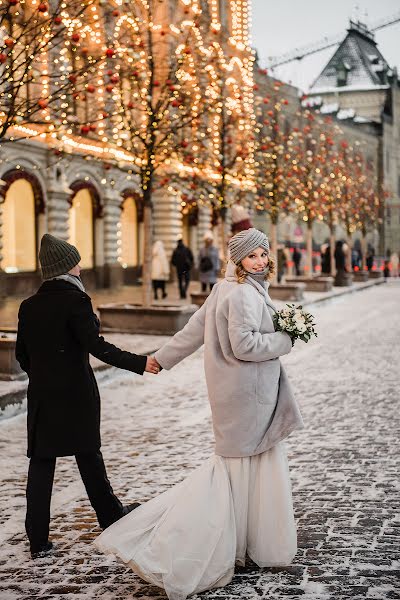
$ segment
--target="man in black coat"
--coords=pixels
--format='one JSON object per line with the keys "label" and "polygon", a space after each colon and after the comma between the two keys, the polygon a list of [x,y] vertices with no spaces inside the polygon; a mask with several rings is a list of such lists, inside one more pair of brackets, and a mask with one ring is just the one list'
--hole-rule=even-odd
{"label": "man in black coat", "polygon": [[193,265],[193,255],[190,249],[184,245],[182,238],[178,238],[177,246],[174,251],[172,257],[172,263],[176,268],[181,299],[186,299],[187,291],[190,281],[190,272]]}
{"label": "man in black coat", "polygon": [[86,293],[80,278],[79,253],[75,247],[46,233],[42,238],[39,256],[44,282],[35,295],[23,301],[20,307],[16,352],[16,356],[22,368],[29,376],[28,397],[28,456],[30,460],[27,485],[27,501],[26,526],[32,557],[42,556],[53,548],[49,539],[50,505],[56,460],[60,456],[74,456],[89,498],[102,528],[106,528],[138,505],[123,506],[114,493],[108,479],[100,448],[100,397],[95,377],[89,363],[89,354],[111,365],[141,374],[145,371],[157,374],[159,367],[154,359],[124,351],[106,341],[99,334],[99,321],[93,311],[90,298]]}

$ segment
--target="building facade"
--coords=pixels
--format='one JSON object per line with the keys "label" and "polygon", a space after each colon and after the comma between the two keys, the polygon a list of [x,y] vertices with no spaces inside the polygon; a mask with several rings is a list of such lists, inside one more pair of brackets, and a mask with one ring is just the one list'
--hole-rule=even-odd
{"label": "building facade", "polygon": [[[143,201],[139,177],[134,167],[136,157],[131,155],[131,162],[124,152],[124,133],[119,125],[110,130],[100,124],[66,132],[62,145],[54,144],[38,132],[25,140],[23,135],[5,138],[0,145],[0,234],[1,254],[0,263],[1,295],[30,294],[40,282],[38,253],[41,236],[47,232],[76,244],[81,254],[84,281],[90,287],[114,287],[124,283],[135,283],[140,276],[143,254]],[[159,2],[158,27],[179,35],[185,29],[195,35],[201,52],[217,53],[231,74],[231,79],[238,88],[248,90],[240,100],[248,112],[252,99],[252,68],[253,54],[248,44],[249,12],[247,0],[239,0],[235,3],[225,0],[165,0]],[[196,254],[201,245],[205,233],[214,228],[217,239],[221,229],[217,225],[209,202],[198,203],[194,210],[188,211],[180,190],[160,176],[161,183],[153,193],[153,238],[162,240],[170,255],[180,234]],[[106,21],[107,34],[123,57],[130,55],[131,35],[121,33],[123,25],[116,5],[111,18]],[[96,112],[97,94],[88,88],[90,103],[89,111]],[[101,87],[109,80],[118,76],[109,70],[103,73]],[[229,214],[224,225],[229,229]],[[127,48],[120,48],[125,38]],[[108,110],[113,98],[109,95]]]}

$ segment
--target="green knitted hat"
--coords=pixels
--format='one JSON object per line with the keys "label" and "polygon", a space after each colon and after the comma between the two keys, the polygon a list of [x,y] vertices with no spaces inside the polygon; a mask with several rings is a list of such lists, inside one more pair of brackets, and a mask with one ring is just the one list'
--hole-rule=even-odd
{"label": "green knitted hat", "polygon": [[72,245],[65,241],[46,233],[42,236],[39,254],[43,280],[50,279],[67,273],[80,262],[81,257],[77,249]]}

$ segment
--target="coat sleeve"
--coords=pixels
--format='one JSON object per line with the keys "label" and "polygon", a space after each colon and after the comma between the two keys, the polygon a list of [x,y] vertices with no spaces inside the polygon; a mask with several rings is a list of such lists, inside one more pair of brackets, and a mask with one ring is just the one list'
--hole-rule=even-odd
{"label": "coat sleeve", "polygon": [[205,303],[195,312],[182,330],[175,334],[173,338],[168,342],[159,350],[154,355],[161,367],[167,370],[170,369],[203,345],[204,341],[204,334],[207,299]]}
{"label": "coat sleeve", "polygon": [[230,295],[228,307],[228,334],[233,353],[237,359],[245,361],[261,362],[277,358],[290,352],[292,348],[292,342],[290,336],[284,332],[260,333],[259,329],[262,316],[262,305],[257,303],[252,303],[250,298],[246,293],[244,286],[240,286],[235,294]]}
{"label": "coat sleeve", "polygon": [[84,348],[88,352],[100,360],[113,366],[137,373],[142,375],[146,366],[147,357],[142,355],[138,355],[125,351],[106,341],[103,337],[99,335],[99,320],[93,311],[91,302],[89,297],[85,295],[81,295],[77,304],[70,316],[69,323],[74,336],[77,340]]}
{"label": "coat sleeve", "polygon": [[29,357],[25,343],[24,339],[23,328],[23,315],[22,304],[18,314],[18,327],[16,343],[15,352],[16,358],[22,370],[26,372],[29,376],[29,370],[30,364]]}

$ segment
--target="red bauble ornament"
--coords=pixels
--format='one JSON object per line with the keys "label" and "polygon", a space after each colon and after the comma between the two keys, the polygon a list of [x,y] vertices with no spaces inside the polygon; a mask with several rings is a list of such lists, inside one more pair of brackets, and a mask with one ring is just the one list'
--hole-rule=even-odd
{"label": "red bauble ornament", "polygon": [[118,17],[120,13],[118,13],[120,12],[116,9],[112,11],[112,14],[114,17]]}
{"label": "red bauble ornament", "polygon": [[105,53],[108,58],[110,58],[114,56],[115,52],[116,51],[112,48],[107,48]]}
{"label": "red bauble ornament", "polygon": [[119,80],[119,75],[116,73],[114,74],[110,77],[110,81],[113,83],[117,83]]}
{"label": "red bauble ornament", "polygon": [[3,64],[5,63],[7,59],[7,55],[3,53],[0,53],[0,63]]}
{"label": "red bauble ornament", "polygon": [[94,93],[96,88],[95,87],[93,84],[89,84],[86,89],[90,93]]}
{"label": "red bauble ornament", "polygon": [[289,100],[285,99],[283,101],[282,99],[282,104],[287,105],[288,105],[288,101]]}
{"label": "red bauble ornament", "polygon": [[109,116],[109,114],[107,112],[103,111],[101,115],[103,119],[108,118]]}
{"label": "red bauble ornament", "polygon": [[255,91],[259,89],[259,86],[256,84],[253,85],[253,90],[255,90]]}
{"label": "red bauble ornament", "polygon": [[47,100],[43,99],[39,99],[38,104],[38,105],[41,109],[45,109],[46,108],[48,104]]}
{"label": "red bauble ornament", "polygon": [[48,6],[47,4],[42,2],[38,6],[38,11],[42,13],[43,13],[47,12],[48,8]]}
{"label": "red bauble ornament", "polygon": [[172,106],[174,107],[178,107],[180,105],[179,101],[175,100],[172,101]]}
{"label": "red bauble ornament", "polygon": [[54,23],[57,25],[60,25],[62,22],[62,18],[60,16],[56,16],[54,19]]}
{"label": "red bauble ornament", "polygon": [[76,83],[77,80],[77,76],[73,74],[71,74],[68,76],[68,80],[72,83]]}
{"label": "red bauble ornament", "polygon": [[82,125],[80,129],[81,133],[85,135],[89,133],[90,129],[90,126],[86,125]]}
{"label": "red bauble ornament", "polygon": [[186,148],[188,146],[188,142],[185,140],[181,142],[181,146],[182,148]]}
{"label": "red bauble ornament", "polygon": [[156,80],[156,81],[153,82],[153,87],[158,87],[160,86],[160,82]]}
{"label": "red bauble ornament", "polygon": [[138,73],[139,75],[138,71],[133,71],[132,74],[133,77],[138,77]]}
{"label": "red bauble ornament", "polygon": [[79,33],[75,33],[73,34],[72,34],[71,38],[74,43],[75,43],[79,42],[80,38],[80,34]]}
{"label": "red bauble ornament", "polygon": [[19,0],[9,0],[9,4],[12,6],[16,6],[18,4]]}
{"label": "red bauble ornament", "polygon": [[108,93],[111,93],[113,91],[114,87],[113,85],[109,84],[105,87],[105,88]]}
{"label": "red bauble ornament", "polygon": [[266,113],[271,117],[273,117],[274,113],[272,110],[270,110]]}
{"label": "red bauble ornament", "polygon": [[79,100],[80,96],[80,95],[79,93],[75,93],[74,92],[73,97],[75,100]]}
{"label": "red bauble ornament", "polygon": [[90,131],[94,131],[92,132],[96,131],[97,125],[95,124],[91,124],[90,127]]}
{"label": "red bauble ornament", "polygon": [[269,102],[269,98],[264,98],[263,101],[264,104],[268,104]]}
{"label": "red bauble ornament", "polygon": [[4,40],[4,44],[9,48],[10,48],[14,45],[15,41],[15,40],[11,38],[7,38]]}
{"label": "red bauble ornament", "polygon": [[87,47],[83,47],[82,49],[81,47],[81,54],[83,55],[87,55],[89,53],[89,49]]}
{"label": "red bauble ornament", "polygon": [[135,105],[134,104],[132,101],[130,101],[127,106],[129,109],[133,109]]}

